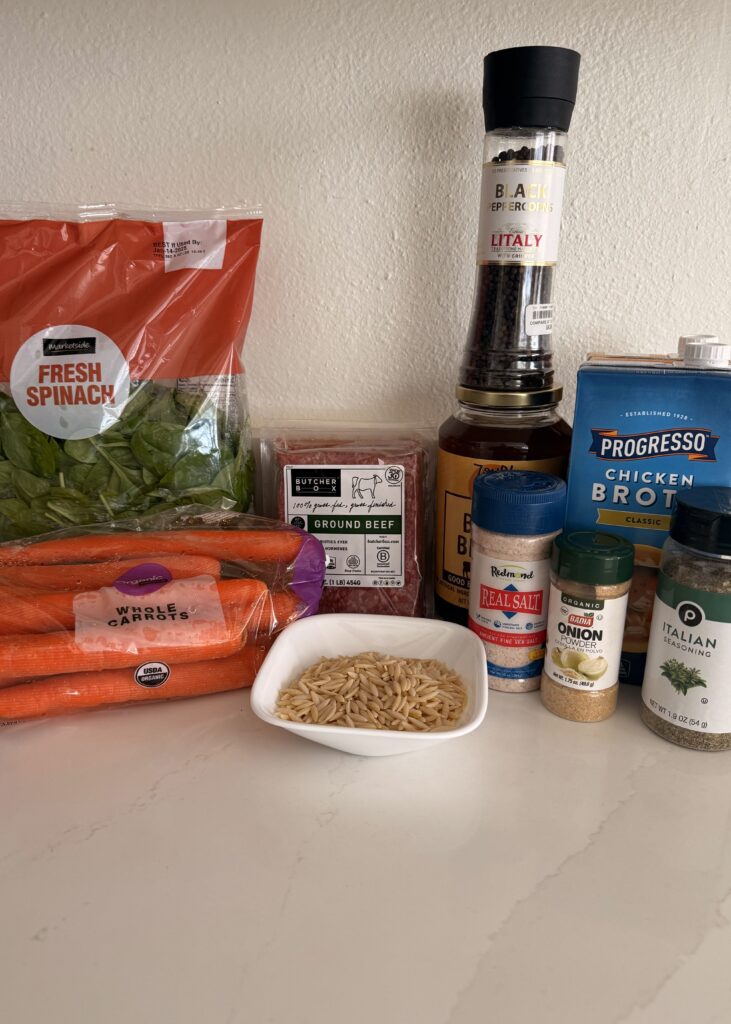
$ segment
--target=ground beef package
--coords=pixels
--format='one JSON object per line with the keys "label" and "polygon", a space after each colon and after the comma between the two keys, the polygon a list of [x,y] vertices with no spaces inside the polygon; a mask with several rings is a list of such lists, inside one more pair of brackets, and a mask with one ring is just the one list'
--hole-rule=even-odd
{"label": "ground beef package", "polygon": [[321,612],[350,612],[422,616],[431,609],[427,586],[433,461],[428,431],[403,427],[332,427],[302,426],[264,431],[260,443],[262,510],[315,535],[324,544],[327,560],[325,587],[320,607]]}
{"label": "ground beef package", "polygon": [[246,511],[251,504],[253,475],[241,353],[251,310],[262,223],[258,211],[238,209],[208,211],[130,211],[111,206],[82,207],[69,211],[21,206],[0,208],[0,542],[101,521],[124,520],[189,505]]}

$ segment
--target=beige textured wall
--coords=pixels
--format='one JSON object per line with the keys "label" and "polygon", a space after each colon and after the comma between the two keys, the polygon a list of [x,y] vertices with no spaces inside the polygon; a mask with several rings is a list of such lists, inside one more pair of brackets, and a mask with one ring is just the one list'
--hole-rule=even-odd
{"label": "beige textured wall", "polygon": [[575,371],[586,349],[668,350],[680,332],[729,333],[729,43],[727,9],[723,0],[502,0],[312,0],[181,0],[171,3],[4,0],[0,7],[4,55],[0,67],[0,197],[77,203],[110,199],[179,206],[218,205],[249,197],[265,204],[266,225],[254,315],[246,348],[254,418],[304,415],[437,421],[448,411],[471,301],[481,157],[481,60],[489,48],[532,43],[571,45],[584,55],[571,142],[558,286],[558,370],[570,393],[564,409],[570,416]]}

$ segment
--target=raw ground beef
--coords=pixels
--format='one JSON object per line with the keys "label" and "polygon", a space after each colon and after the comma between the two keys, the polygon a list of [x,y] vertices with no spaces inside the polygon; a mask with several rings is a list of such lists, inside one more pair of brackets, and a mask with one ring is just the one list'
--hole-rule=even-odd
{"label": "raw ground beef", "polygon": [[426,441],[413,436],[403,436],[378,440],[366,436],[338,437],[274,435],[271,441],[271,460],[276,469],[277,514],[280,519],[285,515],[284,467],[291,464],[330,467],[341,465],[400,465],[404,467],[404,587],[397,588],[325,586],[320,606],[320,612],[347,612],[415,616],[427,615],[427,582],[430,577],[426,563],[428,546],[426,540],[427,510],[431,497],[428,490],[430,454]]}

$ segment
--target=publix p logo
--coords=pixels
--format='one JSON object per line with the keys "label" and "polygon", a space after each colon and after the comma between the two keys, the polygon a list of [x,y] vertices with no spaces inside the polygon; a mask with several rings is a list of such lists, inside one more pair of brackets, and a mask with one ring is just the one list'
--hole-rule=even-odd
{"label": "publix p logo", "polygon": [[686,601],[678,605],[677,609],[677,613],[683,625],[690,627],[696,627],[700,625],[704,618],[704,614],[702,608],[698,605],[692,602]]}

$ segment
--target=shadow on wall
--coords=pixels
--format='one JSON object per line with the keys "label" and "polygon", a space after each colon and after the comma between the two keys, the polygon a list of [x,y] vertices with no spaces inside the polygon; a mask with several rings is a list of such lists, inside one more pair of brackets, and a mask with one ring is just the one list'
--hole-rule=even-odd
{"label": "shadow on wall", "polygon": [[[317,344],[319,337],[338,337],[342,343],[323,345],[316,362],[303,362],[288,391],[293,419],[372,422],[377,407],[379,421],[437,424],[451,409],[457,372],[469,318],[476,248],[482,130],[479,95],[436,89],[414,92],[385,91],[373,96],[356,129],[336,132],[313,188],[312,205],[295,210],[297,230],[307,231],[319,254],[312,265],[298,253],[296,268],[287,267],[304,297],[302,336]],[[280,352],[269,349],[287,365],[286,345],[294,332],[291,295],[282,288],[285,266],[277,262],[273,278],[261,281],[261,296],[272,310]],[[317,272],[326,275],[328,263],[333,272],[318,292]],[[348,364],[349,346],[360,372],[353,375]],[[326,409],[316,403],[326,393]]]}
{"label": "shadow on wall", "polygon": [[[469,319],[476,247],[482,136],[481,109],[474,95],[436,91],[414,94],[403,101],[396,112],[396,123],[401,126],[404,139],[409,141],[411,175],[406,188],[399,190],[395,213],[408,241],[408,257],[403,267],[397,321],[407,326],[408,333],[399,349],[400,357],[407,360],[412,404],[415,391],[420,395],[421,418],[437,421],[453,405],[453,392]],[[394,409],[398,409],[402,395],[394,394]]]}
{"label": "shadow on wall", "polygon": [[[471,95],[438,91],[425,92],[399,97],[374,111],[374,118],[390,127],[383,141],[383,148],[396,147],[393,162],[381,165],[384,207],[389,225],[382,238],[387,275],[395,278],[371,293],[378,309],[379,330],[388,350],[371,372],[380,374],[387,359],[388,378],[383,381],[382,404],[383,418],[397,422],[406,420],[437,424],[450,409],[470,312],[477,232],[482,131],[480,109]],[[347,418],[366,421],[372,418],[372,406],[359,407],[351,395]]]}

